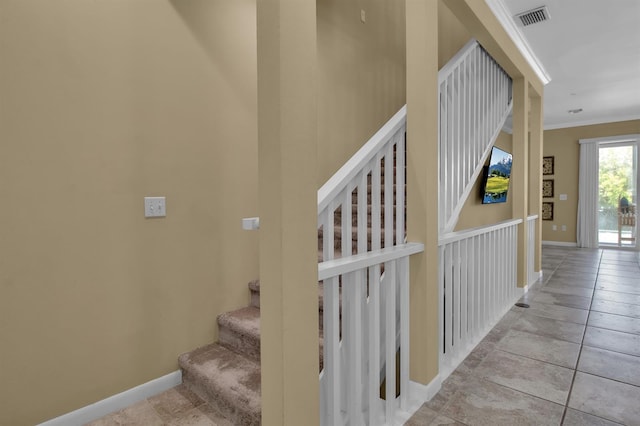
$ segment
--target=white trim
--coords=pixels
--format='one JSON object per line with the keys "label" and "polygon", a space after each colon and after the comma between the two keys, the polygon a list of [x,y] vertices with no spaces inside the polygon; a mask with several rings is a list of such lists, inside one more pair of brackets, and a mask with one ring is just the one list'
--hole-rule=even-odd
{"label": "white trim", "polygon": [[510,219],[512,220],[507,220],[486,226],[481,226],[458,231],[450,232],[439,236],[438,246],[442,246],[453,242],[498,230],[522,223],[523,223],[523,219]]}
{"label": "white trim", "polygon": [[383,249],[375,250],[351,256],[325,261],[318,264],[318,282],[329,278],[334,277],[370,267],[376,265],[416,254],[424,251],[424,244],[420,243],[406,243],[404,244],[388,247]]}
{"label": "white trim", "polygon": [[619,143],[624,143],[626,144],[636,142],[640,139],[640,134],[628,134],[626,135],[620,135],[607,137],[595,138],[580,139],[578,144],[592,143],[596,143],[605,145]]}
{"label": "white trim", "polygon": [[331,201],[335,199],[346,186],[361,170],[361,168],[369,162],[389,140],[395,134],[406,125],[407,108],[405,104],[402,108],[381,127],[340,169],[318,190],[317,195],[318,214],[321,214]]}
{"label": "white trim", "polygon": [[575,242],[570,242],[550,241],[545,241],[543,240],[541,245],[554,246],[573,247],[577,247],[577,243]]}
{"label": "white trim", "polygon": [[437,375],[429,384],[425,385],[413,381],[409,381],[409,400],[407,409],[397,413],[394,419],[395,420],[394,424],[403,424],[409,420],[420,408],[424,403],[432,399],[437,394],[441,387],[442,380],[440,375]]}
{"label": "white trim", "polygon": [[570,122],[547,125],[544,126],[544,130],[553,130],[567,128],[579,127],[593,125],[613,123],[619,122],[636,120],[640,120],[640,115],[633,115],[611,118],[595,118],[578,122]]}
{"label": "white trim", "polygon": [[530,277],[527,277],[529,281],[524,287],[518,287],[518,290],[522,290],[522,292],[521,296],[524,296],[534,284],[538,282],[542,276],[542,271],[533,271],[533,272]]}
{"label": "white trim", "polygon": [[543,85],[548,84],[552,79],[545,69],[543,65],[537,57],[520,31],[517,27],[512,18],[510,13],[504,4],[502,0],[486,0],[487,4],[502,26],[514,43],[534,72],[539,78]]}
{"label": "white trim", "polygon": [[109,414],[123,409],[145,399],[165,391],[182,383],[182,372],[178,370],[125,391],[79,409],[47,421],[37,426],[79,426],[98,419]]}
{"label": "white trim", "polygon": [[438,85],[440,86],[449,76],[462,62],[466,58],[468,54],[476,48],[479,44],[475,38],[472,38],[438,71]]}

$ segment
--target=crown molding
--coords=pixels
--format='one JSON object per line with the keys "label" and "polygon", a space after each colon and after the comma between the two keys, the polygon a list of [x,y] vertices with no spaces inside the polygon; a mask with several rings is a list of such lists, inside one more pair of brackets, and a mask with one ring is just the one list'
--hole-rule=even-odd
{"label": "crown molding", "polygon": [[540,61],[536,56],[526,40],[514,22],[509,11],[504,4],[502,0],[485,0],[491,10],[531,67],[544,86],[550,82],[551,78]]}
{"label": "crown molding", "polygon": [[593,119],[576,122],[568,122],[549,125],[544,125],[544,130],[553,130],[567,128],[579,127],[593,125],[612,123],[635,120],[640,120],[640,115],[636,115],[624,116],[612,118],[613,117],[601,118],[593,118]]}

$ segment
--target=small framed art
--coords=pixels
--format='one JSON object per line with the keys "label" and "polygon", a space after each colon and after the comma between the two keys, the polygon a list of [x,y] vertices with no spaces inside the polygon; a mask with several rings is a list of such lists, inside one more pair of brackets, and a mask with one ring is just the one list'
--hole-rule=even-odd
{"label": "small framed art", "polygon": [[542,174],[545,175],[553,175],[554,173],[554,156],[545,156],[547,157],[543,157],[543,161]]}
{"label": "small framed art", "polygon": [[543,202],[542,205],[542,220],[553,220],[553,216],[554,204],[553,202]]}
{"label": "small framed art", "polygon": [[553,198],[554,196],[554,180],[552,179],[543,179],[542,184],[542,194],[543,198]]}

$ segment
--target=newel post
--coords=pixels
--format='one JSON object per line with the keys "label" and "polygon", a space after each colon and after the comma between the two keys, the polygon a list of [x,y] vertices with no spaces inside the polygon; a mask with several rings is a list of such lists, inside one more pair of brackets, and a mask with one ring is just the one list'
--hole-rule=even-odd
{"label": "newel post", "polygon": [[518,225],[517,262],[517,287],[525,287],[528,283],[527,254],[528,250],[527,237],[527,225],[529,190],[528,180],[529,176],[528,169],[529,165],[528,132],[529,89],[527,80],[521,76],[513,79],[513,156],[512,179],[510,193],[512,200],[512,208],[513,218],[524,220]]}
{"label": "newel post", "polygon": [[262,424],[266,426],[319,424],[319,393],[317,263],[317,97],[316,0],[259,0],[257,5],[258,111],[260,241],[259,246],[261,289],[261,342]]}
{"label": "newel post", "polygon": [[427,385],[438,375],[439,348],[438,305],[438,108],[438,0],[406,0],[407,96],[407,225],[408,241],[425,243],[425,251],[410,258],[410,380]]}
{"label": "newel post", "polygon": [[529,212],[533,215],[538,215],[538,220],[536,221],[535,242],[535,256],[534,271],[541,272],[542,219],[542,168],[543,146],[543,107],[542,96],[532,93],[531,100],[530,127],[530,168],[529,172],[530,176],[530,180]]}

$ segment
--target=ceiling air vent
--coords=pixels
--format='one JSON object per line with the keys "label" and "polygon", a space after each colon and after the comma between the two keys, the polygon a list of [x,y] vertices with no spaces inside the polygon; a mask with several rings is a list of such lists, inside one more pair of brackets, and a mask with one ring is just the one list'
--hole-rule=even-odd
{"label": "ceiling air vent", "polygon": [[515,17],[519,19],[523,26],[527,26],[545,21],[549,19],[549,14],[546,6],[542,6],[516,15]]}

